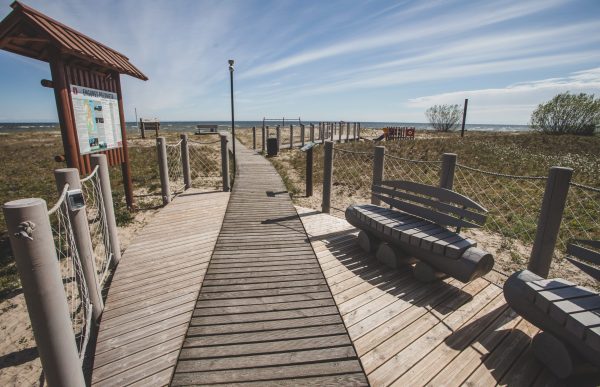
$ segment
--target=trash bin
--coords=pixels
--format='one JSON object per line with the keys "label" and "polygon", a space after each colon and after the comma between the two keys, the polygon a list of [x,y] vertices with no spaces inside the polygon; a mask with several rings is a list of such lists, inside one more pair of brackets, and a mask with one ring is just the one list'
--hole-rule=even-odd
{"label": "trash bin", "polygon": [[268,138],[267,141],[267,155],[270,156],[278,156],[279,146],[277,139],[278,138]]}

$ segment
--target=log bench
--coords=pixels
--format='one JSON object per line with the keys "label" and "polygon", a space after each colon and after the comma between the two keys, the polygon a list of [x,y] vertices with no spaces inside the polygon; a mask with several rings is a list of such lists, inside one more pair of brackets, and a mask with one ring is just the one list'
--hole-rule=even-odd
{"label": "log bench", "polygon": [[[532,339],[532,348],[535,356],[556,375],[562,379],[574,373],[588,371],[590,364],[600,369],[600,295],[595,291],[579,286],[562,278],[545,279],[528,270],[524,270],[515,273],[508,278],[503,287],[504,295],[510,307],[521,316],[542,330]],[[576,244],[569,244],[567,253],[579,259],[577,266],[581,265],[583,260],[600,265],[600,253]],[[581,241],[591,245],[600,248],[600,241]],[[592,274],[596,269],[592,267],[593,271],[585,271]],[[595,279],[600,280],[596,271]]]}
{"label": "log bench", "polygon": [[[480,227],[485,223],[487,211],[481,205],[462,195],[447,189],[401,180],[390,181],[372,185],[372,194],[374,198],[388,204],[391,208],[371,204],[363,205],[351,205],[346,209],[345,216],[348,222],[359,229],[358,243],[366,252],[376,252],[377,259],[394,268],[402,265],[415,263],[414,274],[417,279],[427,282],[449,275],[463,282],[468,282],[487,273],[492,269],[494,262],[491,254],[476,247],[476,242],[460,235],[461,227]],[[446,227],[456,227],[453,232]]]}

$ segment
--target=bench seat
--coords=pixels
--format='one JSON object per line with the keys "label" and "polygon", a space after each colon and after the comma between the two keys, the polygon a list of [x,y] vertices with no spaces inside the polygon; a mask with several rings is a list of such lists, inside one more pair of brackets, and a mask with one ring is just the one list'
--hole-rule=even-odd
{"label": "bench seat", "polygon": [[390,209],[370,204],[363,205],[351,205],[346,210],[345,216],[350,224],[372,235],[401,249],[405,254],[426,262],[438,270],[463,282],[467,282],[487,273],[492,269],[494,261],[492,255],[476,247],[476,242],[462,236],[432,221],[415,216],[399,210]]}
{"label": "bench seat", "polygon": [[[509,306],[524,318],[546,332],[551,334],[581,355],[589,362],[594,365],[600,367],[600,295],[595,291],[579,286],[563,279],[545,279],[527,270],[523,270],[515,273],[505,282],[503,292]],[[559,376],[561,369],[553,369]],[[571,372],[564,372],[565,377]],[[543,348],[540,355],[544,356]]]}

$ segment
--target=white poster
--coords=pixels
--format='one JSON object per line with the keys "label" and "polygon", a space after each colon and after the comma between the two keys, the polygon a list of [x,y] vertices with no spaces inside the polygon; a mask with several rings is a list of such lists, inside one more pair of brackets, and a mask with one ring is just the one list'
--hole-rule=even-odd
{"label": "white poster", "polygon": [[72,85],[70,87],[80,153],[85,154],[108,149],[117,148],[122,146],[122,139],[117,94],[110,92]]}

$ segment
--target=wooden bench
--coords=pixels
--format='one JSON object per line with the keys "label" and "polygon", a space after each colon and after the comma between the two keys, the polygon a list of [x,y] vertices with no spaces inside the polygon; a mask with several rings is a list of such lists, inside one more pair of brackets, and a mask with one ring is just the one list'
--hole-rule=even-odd
{"label": "wooden bench", "polygon": [[[600,368],[600,295],[595,291],[577,285],[561,278],[545,279],[527,270],[512,274],[505,283],[503,289],[504,295],[510,307],[527,320],[543,330],[533,338],[532,345],[535,356],[560,378],[564,378],[578,371],[585,370],[589,364]],[[581,259],[600,265],[600,253],[576,244],[569,244],[567,253],[579,259],[577,266],[582,264]],[[596,248],[600,249],[600,241],[578,241]],[[595,273],[595,280],[600,280],[597,270],[590,266],[588,273]]]}
{"label": "wooden bench", "polygon": [[[463,282],[468,282],[487,273],[492,269],[494,262],[491,254],[476,247],[477,243],[458,234],[463,227],[481,227],[485,221],[487,212],[482,206],[470,199],[451,190],[402,180],[381,182],[372,186],[373,197],[392,206],[388,209],[377,205],[352,205],[347,208],[345,215],[348,222],[359,229],[358,243],[366,251],[375,252],[378,259],[390,266],[395,268],[401,265],[415,263],[414,272],[416,278],[423,281],[429,281],[449,275]],[[449,230],[447,226],[456,227],[454,231]]]}

